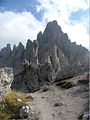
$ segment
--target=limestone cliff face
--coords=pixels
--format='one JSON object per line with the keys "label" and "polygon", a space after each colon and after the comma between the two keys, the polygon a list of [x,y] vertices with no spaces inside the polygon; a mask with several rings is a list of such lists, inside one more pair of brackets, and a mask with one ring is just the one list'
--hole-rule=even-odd
{"label": "limestone cliff face", "polygon": [[0,51],[0,67],[5,67],[10,66],[8,67],[13,67],[14,69],[15,78],[12,85],[12,88],[19,89],[25,88],[26,89],[36,89],[41,85],[48,82],[52,82],[57,78],[67,77],[67,75],[74,74],[78,73],[82,71],[88,70],[88,62],[89,54],[88,50],[80,45],[76,45],[76,43],[71,43],[69,39],[67,34],[63,32],[61,28],[56,21],[54,21],[48,23],[44,32],[39,32],[37,36],[37,40],[32,41],[28,39],[26,46],[25,48],[22,43],[19,43],[19,45],[13,47],[13,49],[12,51],[9,44],[4,48]]}
{"label": "limestone cliff face", "polygon": [[7,44],[7,46],[3,48],[0,52],[0,67],[7,66],[8,66],[8,62],[9,58],[10,57],[12,53],[11,49],[10,44]]}
{"label": "limestone cliff face", "polygon": [[27,92],[34,91],[38,89],[39,89],[39,87],[43,85],[53,81],[55,75],[54,70],[52,67],[52,63],[51,65],[47,59],[43,62],[43,64],[38,63],[38,50],[39,46],[36,40],[35,42],[34,40],[31,53],[31,59],[30,63],[25,59],[23,60],[21,69],[19,69],[19,70],[16,74],[15,72],[14,79],[14,80],[12,84],[12,89],[19,90],[24,91],[22,92]]}
{"label": "limestone cliff face", "polygon": [[81,63],[79,64],[84,64],[88,63],[88,50],[80,45],[76,45],[76,43],[71,43],[69,39],[67,34],[62,32],[61,28],[60,27],[57,23],[56,21],[52,21],[54,22],[49,22],[46,27],[45,32],[44,30],[43,34],[40,32],[37,37],[37,39],[39,43],[40,47],[39,51],[39,55],[40,59],[39,57],[40,61],[43,56],[44,56],[43,53],[46,53],[48,48],[51,49],[56,43],[56,45],[59,49],[61,52],[62,50],[62,52],[68,60],[69,65],[70,64],[74,64],[77,63],[75,64]]}
{"label": "limestone cliff face", "polygon": [[[26,49],[20,42],[18,46],[14,46],[12,51],[9,44],[4,48],[0,51],[0,67],[11,66],[9,67],[17,68],[19,67],[21,62],[23,59],[27,59],[30,63],[32,60],[33,52],[35,52],[35,48],[33,48],[34,45],[37,49],[36,50],[38,51],[38,55],[35,56],[38,57],[38,61],[36,61],[40,63],[44,60],[47,59],[48,55],[51,58],[52,55],[53,59],[55,58],[55,61],[60,62],[61,64],[62,60],[61,61],[60,57],[61,52],[63,55],[61,56],[64,56],[65,62],[63,61],[65,63],[65,67],[68,64],[77,64],[82,65],[88,63],[88,54],[89,54],[88,50],[80,45],[76,45],[76,43],[71,43],[69,39],[67,34],[62,32],[61,27],[56,23],[58,22],[54,21],[48,23],[44,32],[39,32],[37,36],[37,44],[39,44],[35,46],[34,43],[36,41],[32,42],[32,41],[28,39],[26,46]],[[59,65],[59,70],[60,68],[61,65]],[[36,47],[39,46],[38,48]],[[56,46],[56,48],[54,47]],[[56,50],[54,49],[58,49]],[[57,53],[55,52],[57,51]],[[52,62],[54,62],[53,60]],[[64,63],[63,65],[64,66]]]}
{"label": "limestone cliff face", "polygon": [[13,61],[12,67],[16,68],[17,69],[20,67],[22,59],[23,59],[24,51],[24,47],[21,42],[20,42],[18,46],[14,48],[11,56],[9,60],[10,60],[9,63],[9,64]]}
{"label": "limestone cliff face", "polygon": [[32,44],[31,57],[31,61],[30,61],[33,66],[34,64],[34,66],[38,64],[38,51],[39,45],[37,41],[35,39]]}
{"label": "limestone cliff face", "polygon": [[26,48],[24,54],[24,58],[27,59],[30,63],[31,57],[32,45],[33,44],[31,40],[29,39],[28,39],[26,44]]}
{"label": "limestone cliff face", "polygon": [[61,50],[58,48],[56,44],[55,43],[52,47],[48,47],[46,52],[44,53],[42,59],[41,57],[41,61],[43,59],[49,63],[50,63],[52,67],[55,72],[55,73],[62,70],[62,68],[68,65],[68,60]]}

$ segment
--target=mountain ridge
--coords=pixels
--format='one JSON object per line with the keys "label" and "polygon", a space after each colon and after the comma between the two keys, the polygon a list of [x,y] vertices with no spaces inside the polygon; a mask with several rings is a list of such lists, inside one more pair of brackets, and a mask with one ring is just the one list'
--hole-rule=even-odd
{"label": "mountain ridge", "polygon": [[[82,63],[82,59],[84,59],[85,62],[85,60],[84,56],[86,57],[87,55],[85,54],[88,54],[88,50],[84,47],[83,47],[80,45],[76,45],[76,43],[75,42],[71,43],[70,39],[69,39],[67,34],[62,32],[61,28],[58,24],[57,21],[54,20],[54,21],[48,23],[44,32],[39,32],[37,36],[37,40],[39,45],[38,58],[40,63],[42,58],[43,60],[43,58],[45,54],[43,56],[43,52],[46,53],[49,48],[55,45],[53,44],[57,44],[56,45],[60,50],[61,51],[62,51],[68,60],[70,64],[73,64],[74,59],[77,62]],[[17,47],[16,45],[15,47],[15,44],[12,51],[10,45],[11,44],[7,44],[7,46],[2,49],[1,48],[0,55],[0,67],[4,67],[5,66],[10,67],[21,66],[19,65],[21,61],[25,58],[26,59],[30,62],[31,56],[32,46],[33,42],[32,41],[28,39],[27,44],[26,42],[26,47],[20,42]],[[82,58],[80,59],[80,56]]]}
{"label": "mountain ridge", "polygon": [[69,38],[67,34],[62,31],[60,26],[58,25],[57,21],[54,20],[54,21],[48,23],[43,33],[41,32],[39,32],[37,36],[37,40],[35,40],[32,42],[29,38],[26,44],[26,47],[20,42],[18,46],[15,46],[15,44],[12,51],[9,43],[7,46],[0,51],[0,67],[12,67],[14,70],[14,80],[12,84],[12,88],[15,89],[28,90],[34,90],[39,89],[39,87],[45,84],[51,83],[55,81],[64,79],[69,77],[74,76],[77,74],[79,74],[89,70],[88,66],[89,62],[89,54],[90,54],[88,50],[80,45],[76,45],[76,43],[71,43]]}

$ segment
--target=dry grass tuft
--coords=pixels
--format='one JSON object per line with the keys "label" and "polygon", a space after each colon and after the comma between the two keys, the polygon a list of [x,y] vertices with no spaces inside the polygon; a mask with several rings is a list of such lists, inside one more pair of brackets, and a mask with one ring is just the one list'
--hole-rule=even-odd
{"label": "dry grass tuft", "polygon": [[60,82],[56,84],[56,86],[60,86],[62,88],[68,89],[76,85],[72,82],[74,81],[70,79],[66,80]]}
{"label": "dry grass tuft", "polygon": [[18,119],[19,117],[19,112],[20,108],[24,105],[26,105],[26,102],[29,102],[33,100],[33,98],[29,95],[31,94],[27,94],[19,92],[13,91],[11,91],[7,94],[6,95],[4,99],[5,101],[2,103],[0,103],[0,119],[3,120],[7,120],[15,118]]}
{"label": "dry grass tuft", "polygon": [[87,78],[81,78],[79,81],[79,83],[84,84],[88,84],[89,83],[89,79]]}

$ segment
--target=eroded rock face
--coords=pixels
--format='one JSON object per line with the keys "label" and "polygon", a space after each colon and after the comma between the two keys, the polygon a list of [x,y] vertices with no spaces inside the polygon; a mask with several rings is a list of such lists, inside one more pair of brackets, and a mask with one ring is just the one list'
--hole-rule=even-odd
{"label": "eroded rock face", "polygon": [[30,63],[31,57],[32,45],[33,44],[31,40],[29,39],[28,38],[26,45],[26,49],[24,55],[24,59],[27,59]]}
{"label": "eroded rock face", "polygon": [[50,51],[50,48],[51,50],[54,46],[54,45],[58,46],[56,47],[59,48],[68,60],[68,63],[71,64],[77,64],[79,63],[80,65],[87,64],[88,62],[88,54],[89,54],[88,50],[80,45],[76,45],[76,43],[71,43],[69,39],[67,34],[62,32],[61,28],[60,27],[57,23],[56,21],[52,21],[54,22],[49,22],[46,27],[45,32],[44,30],[43,34],[40,32],[37,37],[37,39],[39,43],[40,47],[39,52],[39,59],[40,61],[42,57],[43,59],[44,54],[48,52],[46,51]]}
{"label": "eroded rock face", "polygon": [[[21,42],[18,46],[14,46],[13,50],[11,50],[10,45],[9,45],[0,51],[0,67],[2,67],[9,66],[14,68],[14,72],[15,76],[14,83],[13,81],[12,87],[16,89],[27,89],[26,86],[31,90],[31,89],[38,88],[40,85],[45,84],[47,83],[45,82],[52,82],[57,79],[63,79],[67,77],[73,76],[76,74],[83,73],[84,71],[88,71],[89,68],[88,67],[89,56],[90,54],[87,49],[83,47],[80,45],[76,45],[76,43],[71,43],[69,39],[67,34],[63,32],[61,28],[56,21],[54,21],[48,23],[44,32],[42,33],[41,31],[37,36],[37,40],[32,41],[28,39],[26,46],[26,49]],[[25,60],[23,65],[22,66],[22,61]]]}
{"label": "eroded rock face", "polygon": [[34,66],[38,64],[38,51],[39,45],[37,41],[35,40],[34,40],[32,45],[31,58],[31,65],[35,65]]}
{"label": "eroded rock face", "polygon": [[43,65],[41,64],[37,64],[36,66],[31,64],[24,64],[21,70],[16,74],[15,74],[13,83],[12,84],[12,89],[20,90],[21,91],[26,92],[30,92],[38,90],[40,87],[41,86],[53,81],[54,77],[54,72],[51,65],[47,62],[46,61]]}
{"label": "eroded rock face", "polygon": [[[61,64],[62,64],[62,59],[59,58],[62,56],[58,55],[62,53],[65,59],[65,60],[64,64],[66,62],[65,66],[66,66],[68,61],[68,65],[69,64],[86,65],[88,62],[89,54],[88,50],[80,45],[76,45],[76,43],[75,42],[71,43],[69,39],[67,34],[62,32],[62,30],[61,28],[56,21],[53,21],[48,23],[44,32],[39,32],[37,36],[37,40],[34,40],[34,42],[28,39],[25,49],[21,42],[18,46],[14,46],[13,50],[12,51],[9,43],[5,48],[3,48],[0,52],[0,67],[5,67],[7,66],[15,68],[13,69],[18,69],[20,66],[23,59],[27,59],[29,62],[34,61],[41,63],[44,58],[44,60],[49,56],[57,57],[58,56],[59,59],[55,58],[57,61],[58,62],[59,60]],[[59,50],[58,51],[57,54],[55,49]],[[60,64],[58,69],[60,69]],[[54,51],[54,53],[50,52],[53,51]],[[36,52],[35,53],[35,54],[32,53]],[[34,55],[36,56],[33,56]]]}
{"label": "eroded rock face", "polygon": [[10,44],[6,44],[8,45],[2,49],[1,48],[0,55],[0,67],[6,66],[10,65],[8,63],[9,58],[12,53],[11,49]]}
{"label": "eroded rock face", "polygon": [[13,80],[13,72],[12,68],[1,68],[0,71],[0,96],[2,96],[7,92],[11,90],[11,84]]}
{"label": "eroded rock face", "polygon": [[61,50],[55,45],[53,47],[49,52],[50,59],[52,66],[55,71],[55,73],[62,70],[62,68],[68,65],[68,60],[67,59]]}

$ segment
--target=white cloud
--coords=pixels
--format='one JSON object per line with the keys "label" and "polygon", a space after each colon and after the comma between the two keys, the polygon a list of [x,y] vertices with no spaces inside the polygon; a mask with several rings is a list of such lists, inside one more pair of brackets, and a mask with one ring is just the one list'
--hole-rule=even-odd
{"label": "white cloud", "polygon": [[39,6],[37,6],[37,11],[39,11],[43,9],[45,10],[44,16],[43,17],[43,21],[47,20],[48,21],[57,20],[59,25],[61,26],[62,30],[68,34],[70,39],[72,40],[70,41],[76,41],[77,44],[81,44],[86,47],[89,48],[89,36],[87,32],[89,22],[89,18],[87,16],[87,18],[83,16],[81,20],[82,21],[72,21],[70,18],[71,14],[74,12],[78,12],[80,10],[85,10],[89,8],[89,0],[65,0],[67,1],[63,0],[46,0],[40,1],[42,0],[36,0],[38,1],[42,4]]}
{"label": "white cloud", "polygon": [[45,27],[46,23],[46,21],[50,21],[57,20],[58,23],[61,27],[64,33],[65,32],[66,32],[71,40],[72,41],[76,41],[77,44],[81,44],[86,47],[88,48],[89,46],[88,44],[89,40],[89,36],[87,32],[88,24],[88,18],[87,18],[83,16],[81,20],[82,21],[72,21],[70,18],[71,14],[80,10],[85,10],[89,8],[89,0],[52,0],[36,0],[41,3],[39,4],[41,5],[36,6],[37,12],[44,10],[44,12],[43,16],[42,21],[37,20],[30,12],[26,12],[26,11],[21,13],[7,12],[0,13],[0,47],[6,46],[5,45],[6,43],[17,44],[21,41],[24,45],[26,42],[26,41],[28,38],[32,40],[37,38],[37,34],[39,31],[43,31]]}
{"label": "white cloud", "polygon": [[30,12],[15,13],[13,12],[3,12],[5,13],[0,13],[0,47],[2,47],[6,45],[6,43],[17,44],[21,41],[24,45],[26,43],[27,39],[31,39],[32,40],[36,39],[37,35],[37,34],[39,31],[44,29],[44,23],[39,21],[35,18],[34,17]]}

